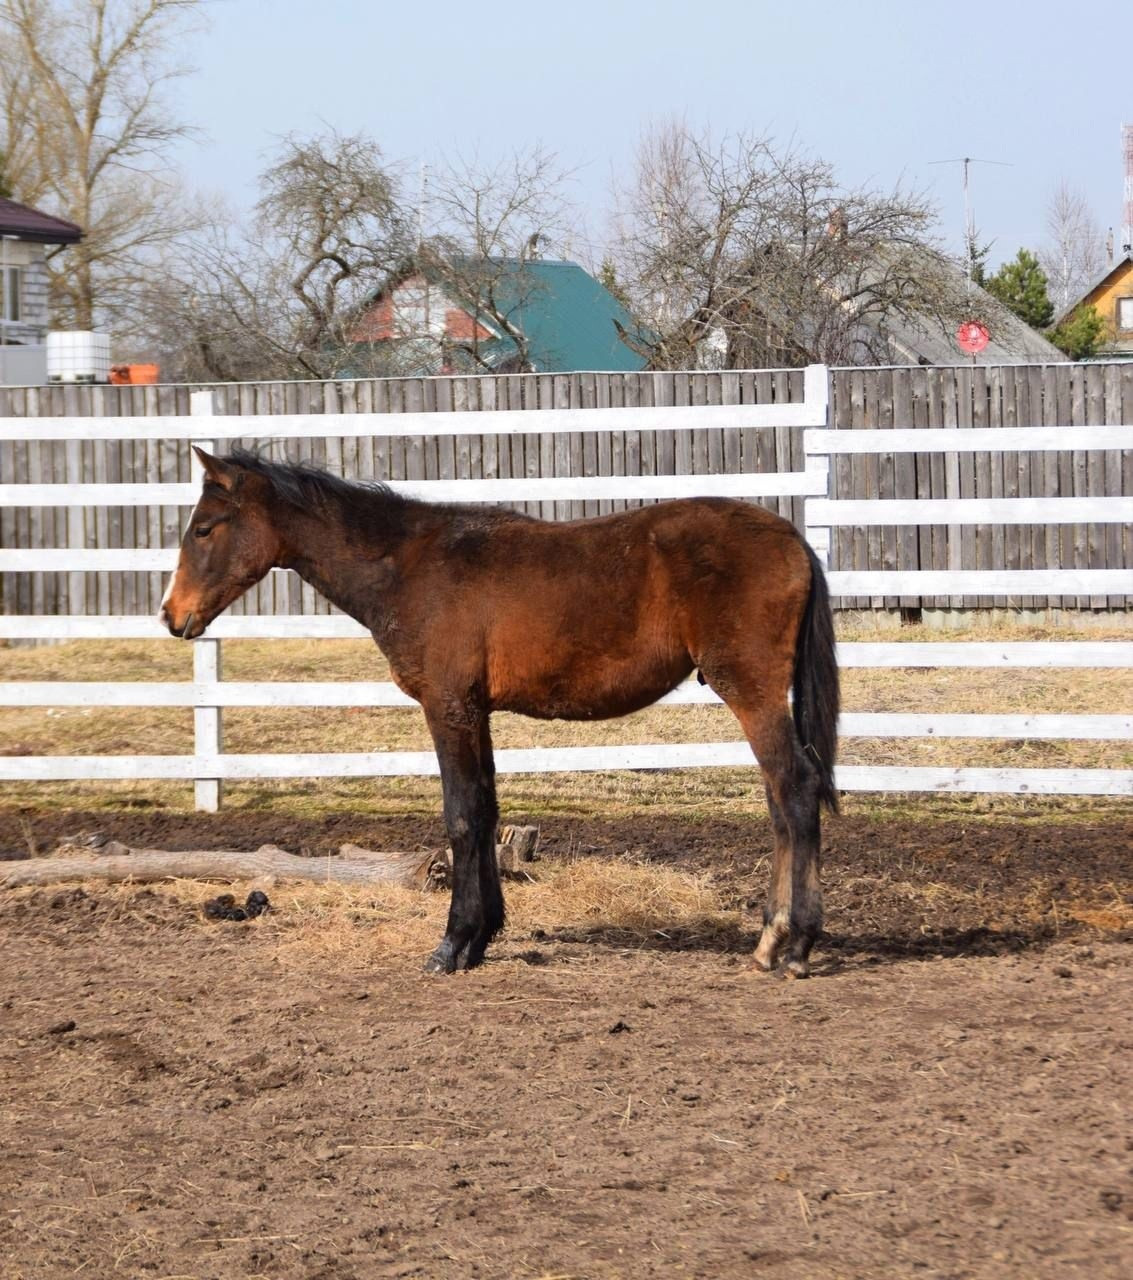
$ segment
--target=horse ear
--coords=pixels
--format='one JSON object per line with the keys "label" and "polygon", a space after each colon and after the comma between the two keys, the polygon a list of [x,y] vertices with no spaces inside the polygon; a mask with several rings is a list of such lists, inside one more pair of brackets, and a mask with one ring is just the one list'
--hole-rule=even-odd
{"label": "horse ear", "polygon": [[211,455],[197,446],[193,445],[193,450],[205,471],[207,478],[225,490],[232,491],[237,487],[240,474],[239,468],[231,464]]}

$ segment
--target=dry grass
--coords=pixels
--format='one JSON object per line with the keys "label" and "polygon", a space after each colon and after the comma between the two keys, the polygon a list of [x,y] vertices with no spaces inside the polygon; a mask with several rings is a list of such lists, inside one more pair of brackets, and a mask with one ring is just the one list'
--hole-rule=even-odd
{"label": "dry grass", "polygon": [[[843,671],[843,700],[847,711],[931,711],[1009,713],[1103,713],[1133,707],[1133,670],[961,670],[904,668]],[[507,777],[501,787],[511,811],[548,812],[661,806],[678,811],[710,804],[716,811],[751,807],[753,778],[747,770],[691,770],[662,773]],[[192,712],[183,709],[34,707],[0,710],[0,751],[9,754],[180,754],[192,751]],[[429,738],[419,711],[398,709],[237,709],[225,711],[225,747],[232,753],[429,750]],[[994,767],[1133,768],[1133,743],[1029,740],[842,739],[842,763]],[[0,648],[0,680],[191,680],[191,647],[162,641],[75,642],[46,648]],[[493,718],[497,747],[741,740],[739,726],[722,707],[668,707],[600,723],[542,722],[505,714]],[[226,641],[224,648],[225,677],[234,680],[387,680],[387,665],[371,644],[363,641]],[[395,813],[435,807],[438,785],[432,779],[384,779],[372,781],[269,782],[233,785],[226,792],[230,804],[241,807],[275,806],[279,801],[302,810],[313,796],[321,808],[361,808],[364,812]],[[121,806],[139,802],[181,808],[191,803],[191,788],[184,784],[140,782],[117,784],[0,784],[0,804],[13,806],[43,803]],[[964,639],[1030,640],[1054,636],[1073,643],[1065,629],[998,626],[964,631]],[[880,634],[870,618],[841,619],[841,640],[876,638]],[[921,626],[885,634],[898,642],[948,638]],[[1133,627],[1092,628],[1087,638],[1129,638]]]}
{"label": "dry grass", "polygon": [[[626,861],[576,861],[534,864],[538,878],[508,885],[508,925],[502,941],[547,935],[601,937],[627,947],[639,947],[660,938],[679,938],[683,942],[737,935],[744,928],[740,913],[728,907],[709,876]],[[332,959],[335,969],[368,970],[384,961],[428,954],[444,930],[450,895],[387,885],[361,887],[332,884],[276,884],[256,881],[231,887],[240,898],[253,886],[267,888],[273,911],[240,927],[272,935],[280,967],[297,969]],[[199,910],[204,901],[218,893],[217,885],[191,880],[174,880],[147,885],[92,883],[84,887],[104,905],[104,927],[113,930],[135,915],[140,900],[150,909],[154,896],[173,904],[193,926],[208,930],[226,927],[206,922]],[[45,892],[29,887],[6,891],[8,905]]]}
{"label": "dry grass", "polygon": [[[734,933],[742,928],[740,912],[725,908],[721,895],[707,876],[634,863],[582,860],[563,864],[539,863],[537,880],[509,886],[507,937],[599,935],[633,948],[660,937],[705,938]],[[283,963],[301,963],[334,954],[338,966],[346,960],[364,968],[380,962],[382,958],[413,956],[429,951],[443,931],[448,907],[448,894],[424,894],[406,889],[384,888],[378,891],[329,886],[274,888],[271,894],[280,931],[279,950]]]}

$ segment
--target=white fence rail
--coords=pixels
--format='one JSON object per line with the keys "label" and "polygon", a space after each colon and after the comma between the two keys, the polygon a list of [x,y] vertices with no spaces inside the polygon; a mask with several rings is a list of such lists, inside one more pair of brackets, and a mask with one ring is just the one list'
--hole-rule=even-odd
{"label": "white fence rail", "polygon": [[[804,429],[805,469],[786,473],[413,481],[391,487],[430,499],[482,502],[606,498],[657,498],[711,494],[748,497],[804,496],[807,537],[825,559],[832,527],[851,525],[1133,522],[1133,494],[1080,498],[841,500],[831,492],[831,458],[841,454],[1131,448],[1133,429],[1129,426],[835,431],[828,428],[827,370],[814,366],[805,374],[806,399],[796,404],[433,414],[225,416],[214,415],[209,392],[197,395],[190,418],[0,419],[0,439],[158,439],[203,442],[257,436],[280,440],[327,434],[383,436],[621,430],[631,414],[637,428],[794,427]],[[369,635],[360,625],[342,615],[221,617],[194,647],[194,679],[186,682],[0,682],[0,707],[184,707],[194,711],[195,750],[185,756],[0,756],[0,780],[193,779],[199,808],[216,808],[222,779],[435,774],[438,766],[431,752],[224,754],[221,713],[227,707],[403,707],[416,705],[389,682],[236,682],[220,680],[219,646],[229,638],[351,638]],[[1122,570],[1014,570],[1009,569],[830,572],[832,595],[1133,595],[1133,573]],[[1133,666],[1133,642],[848,643],[838,653],[842,667],[1112,668]],[[843,790],[1012,792],[1038,794],[1133,795],[1133,770],[943,768],[840,766],[835,781]],[[974,715],[942,713],[847,713],[840,724],[843,737],[1133,740],[1133,715]],[[496,762],[501,773],[714,767],[751,764],[745,742],[500,750]],[[0,507],[187,506],[196,501],[196,484],[0,484]],[[0,549],[0,572],[170,571],[177,557],[175,549],[78,549]],[[87,616],[0,616],[0,639],[157,638],[166,634],[154,618]],[[689,681],[660,701],[668,706],[717,703],[713,692]]]}

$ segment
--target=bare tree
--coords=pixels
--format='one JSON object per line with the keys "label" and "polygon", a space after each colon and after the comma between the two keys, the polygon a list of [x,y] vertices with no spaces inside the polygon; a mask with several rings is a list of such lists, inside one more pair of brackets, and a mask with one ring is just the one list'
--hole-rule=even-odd
{"label": "bare tree", "polygon": [[202,0],[0,0],[0,148],[6,153],[7,179],[16,199],[45,208],[80,225],[85,239],[62,255],[49,256],[57,323],[88,329],[95,324],[128,325],[136,287],[144,277],[151,255],[193,225],[195,219],[164,166],[171,144],[191,131],[172,116],[161,95],[170,80],[185,71],[173,60],[178,41],[199,13]]}
{"label": "bare tree", "polygon": [[360,358],[350,342],[362,301],[411,252],[410,219],[401,208],[398,172],[386,163],[377,144],[365,136],[331,133],[311,139],[287,137],[276,160],[260,178],[261,195],[251,224],[244,228],[231,216],[217,210],[207,231],[192,238],[170,259],[160,281],[144,294],[144,306],[164,337],[167,366],[189,380],[258,378],[333,377]]}
{"label": "bare tree", "polygon": [[493,341],[508,340],[514,351],[506,366],[516,370],[530,369],[530,338],[516,320],[542,285],[526,267],[568,237],[574,225],[574,211],[565,189],[571,175],[552,153],[538,145],[496,165],[458,158],[429,174],[428,198],[419,215],[420,225],[430,233],[420,243],[416,262],[428,280],[467,309],[474,322],[469,339],[448,343],[447,356],[458,350],[476,368],[488,364],[479,334],[483,328],[493,333]]}
{"label": "bare tree", "polygon": [[1062,312],[1094,283],[1105,268],[1107,256],[1102,232],[1084,196],[1063,178],[1051,192],[1046,215],[1047,242],[1039,250],[1039,262],[1048,279],[1051,298],[1058,312]]}
{"label": "bare tree", "polygon": [[616,241],[617,277],[631,299],[640,321],[637,333],[623,336],[660,368],[795,364],[807,358],[846,363],[889,357],[886,321],[928,314],[950,317],[964,307],[955,290],[955,270],[929,240],[936,213],[922,197],[896,189],[886,192],[840,187],[829,164],[761,137],[741,134],[716,143],[676,120],[652,129],[643,136],[632,181],[620,194]]}

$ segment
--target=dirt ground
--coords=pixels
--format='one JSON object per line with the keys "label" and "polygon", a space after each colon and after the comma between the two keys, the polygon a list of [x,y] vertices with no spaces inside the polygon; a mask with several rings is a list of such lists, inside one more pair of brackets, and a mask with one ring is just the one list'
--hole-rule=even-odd
{"label": "dirt ground", "polygon": [[[443,980],[422,975],[418,958],[380,949],[382,924],[359,917],[376,946],[303,950],[286,909],[247,923],[208,923],[187,899],[156,887],[69,887],[0,893],[0,1275],[11,1280],[62,1276],[362,1280],[372,1277],[1123,1277],[1133,1274],[1133,819],[1124,811],[1109,821],[910,820],[852,813],[828,825],[828,927],[809,983],[755,975],[747,964],[755,924],[705,934],[686,927],[642,935],[589,924],[506,931],[481,970]],[[77,813],[0,813],[0,849],[9,854],[97,830],[133,846],[250,848],[266,841],[318,854],[350,839],[377,848],[431,847],[441,838],[434,818],[301,820],[266,814]],[[642,816],[629,820],[543,819],[544,859],[621,859],[711,873],[725,901],[738,906],[764,891],[763,834],[741,820]]]}

